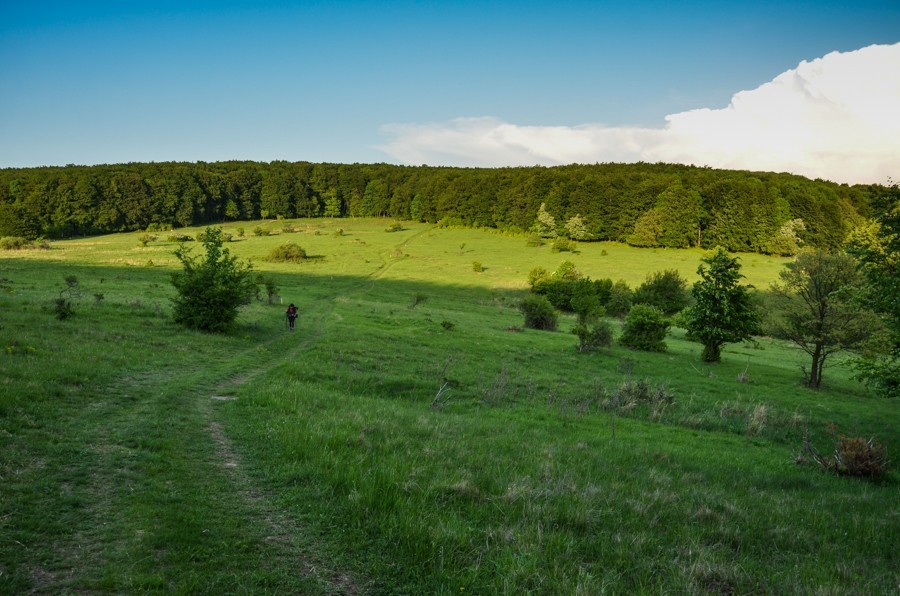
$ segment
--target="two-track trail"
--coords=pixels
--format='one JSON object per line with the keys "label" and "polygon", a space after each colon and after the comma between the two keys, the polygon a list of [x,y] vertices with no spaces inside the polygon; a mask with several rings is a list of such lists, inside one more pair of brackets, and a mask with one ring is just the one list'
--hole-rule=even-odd
{"label": "two-track trail", "polygon": [[[317,545],[317,537],[300,518],[279,506],[277,498],[258,485],[220,412],[223,403],[237,398],[238,388],[287,363],[302,362],[303,353],[314,348],[327,330],[339,299],[368,293],[398,259],[387,253],[367,276],[331,282],[326,294],[304,308],[295,333],[286,332],[278,314],[270,339],[219,354],[187,355],[164,370],[134,370],[92,391],[89,408],[71,412],[79,429],[77,440],[72,438],[69,489],[86,504],[78,514],[78,522],[52,536],[51,559],[33,562],[28,572],[34,592],[101,591],[280,592],[320,594],[350,594],[366,592],[367,580],[338,567]],[[400,248],[422,233],[407,238]]]}

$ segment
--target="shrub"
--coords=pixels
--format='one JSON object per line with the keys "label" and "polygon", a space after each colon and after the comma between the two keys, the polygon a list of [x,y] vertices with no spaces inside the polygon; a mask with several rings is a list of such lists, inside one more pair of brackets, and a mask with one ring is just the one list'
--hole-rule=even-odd
{"label": "shrub", "polygon": [[551,278],[550,272],[543,267],[535,267],[528,273],[528,281],[530,288],[534,291],[537,285],[543,282],[549,281]]}
{"label": "shrub", "polygon": [[192,236],[184,234],[175,234],[168,236],[167,240],[171,242],[176,242],[180,243],[193,241],[194,239]]}
{"label": "shrub", "polygon": [[599,297],[595,294],[584,292],[573,295],[570,302],[572,310],[576,313],[580,324],[587,324],[597,320],[605,315],[605,310],[601,305]]}
{"label": "shrub", "polygon": [[557,237],[553,242],[551,248],[552,252],[575,252],[577,249],[577,242],[561,237]]}
{"label": "shrub", "polygon": [[142,246],[146,247],[148,243],[158,241],[158,236],[154,234],[142,234],[138,239]]}
{"label": "shrub", "polygon": [[396,222],[384,230],[388,232],[396,232],[403,231],[403,227],[402,223],[398,222]]}
{"label": "shrub", "polygon": [[441,322],[441,324],[442,328],[447,331],[452,331],[455,327],[455,323],[452,322],[448,320],[445,320]]}
{"label": "shrub", "polygon": [[544,243],[543,239],[537,234],[527,234],[526,237],[526,245],[530,247],[541,247]]}
{"label": "shrub", "polygon": [[605,305],[608,314],[612,316],[623,317],[630,311],[633,301],[633,292],[624,280],[619,280],[610,288],[609,297]]}
{"label": "shrub", "polygon": [[308,258],[305,249],[294,243],[288,243],[272,249],[265,259],[272,262],[301,262]]}
{"label": "shrub", "polygon": [[483,264],[479,261],[473,261],[472,266],[474,272],[478,272],[479,273],[484,271]]}
{"label": "shrub", "polygon": [[674,403],[676,397],[665,384],[659,384],[654,387],[645,379],[637,380],[627,379],[617,388],[612,396],[615,402],[615,406],[620,409],[630,409],[641,403],[651,404],[656,409]]}
{"label": "shrub", "polygon": [[33,243],[24,237],[14,236],[0,238],[0,249],[7,250],[19,250],[33,247]]}
{"label": "shrub", "polygon": [[838,473],[856,476],[875,478],[883,476],[886,472],[887,460],[884,446],[876,442],[874,438],[867,440],[860,437],[850,437],[839,435],[834,454],[834,467]]}
{"label": "shrub", "polygon": [[254,227],[253,234],[258,237],[267,236],[271,235],[270,234],[269,230],[264,229],[260,226]]}
{"label": "shrub", "polygon": [[664,339],[668,331],[670,324],[663,314],[658,308],[648,305],[638,304],[631,308],[626,318],[620,342],[627,347],[647,351],[657,351],[661,352],[666,350],[666,345]]}
{"label": "shrub", "polygon": [[655,306],[667,315],[675,314],[683,309],[688,305],[689,295],[687,288],[687,281],[675,270],[667,270],[651,273],[646,279],[634,292],[634,303],[641,303]]}
{"label": "shrub", "polygon": [[551,331],[556,329],[557,323],[557,316],[554,308],[550,301],[543,296],[530,294],[523,299],[519,306],[519,310],[524,314],[526,327],[534,329],[545,330]]}
{"label": "shrub", "polygon": [[428,300],[428,296],[422,293],[418,292],[414,294],[408,307],[410,310],[415,309],[418,305]]}
{"label": "shrub", "polygon": [[260,284],[264,286],[266,294],[266,299],[268,304],[273,304],[278,295],[278,288],[273,277],[260,275],[257,278],[257,284]]}
{"label": "shrub", "polygon": [[600,321],[592,324],[580,323],[573,328],[572,333],[576,335],[580,340],[576,350],[583,352],[591,351],[603,347],[608,347],[612,344],[613,336],[613,330],[611,325],[605,321]]}
{"label": "shrub", "polygon": [[171,278],[178,295],[173,299],[175,321],[190,328],[211,332],[224,332],[232,327],[240,307],[248,303],[256,294],[256,285],[252,276],[252,267],[244,264],[222,247],[221,228],[207,228],[204,234],[205,258],[190,257],[188,247],[182,246],[174,252],[183,265],[183,271],[174,273]]}
{"label": "shrub", "polygon": [[71,301],[61,296],[61,297],[54,299],[54,309],[55,315],[58,320],[65,320],[74,314],[74,308]]}
{"label": "shrub", "polygon": [[847,475],[877,479],[883,477],[887,472],[888,462],[885,447],[873,438],[867,440],[860,437],[849,437],[841,434],[837,435],[833,457],[822,456],[809,442],[808,430],[804,430],[804,445],[803,452],[797,459],[798,464],[805,461],[805,456],[809,455],[823,470]]}
{"label": "shrub", "polygon": [[243,238],[245,234],[245,229],[242,227],[237,227],[236,230],[237,235],[239,238]]}

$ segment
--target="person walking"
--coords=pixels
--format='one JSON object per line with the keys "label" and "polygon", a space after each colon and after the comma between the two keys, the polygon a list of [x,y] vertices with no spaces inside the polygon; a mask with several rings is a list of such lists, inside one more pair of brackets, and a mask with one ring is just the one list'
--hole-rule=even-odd
{"label": "person walking", "polygon": [[287,309],[286,314],[289,326],[290,331],[294,331],[295,327],[295,321],[298,316],[298,309],[292,302]]}

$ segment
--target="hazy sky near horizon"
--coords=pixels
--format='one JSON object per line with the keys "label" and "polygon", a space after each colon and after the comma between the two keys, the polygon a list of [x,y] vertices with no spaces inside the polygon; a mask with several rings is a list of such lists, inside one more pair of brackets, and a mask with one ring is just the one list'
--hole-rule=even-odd
{"label": "hazy sky near horizon", "polygon": [[156,1],[0,3],[0,167],[157,161],[288,160],[489,166],[630,161],[669,161],[731,168],[787,171],[844,182],[884,182],[900,173],[900,1],[825,2],[362,2]]}

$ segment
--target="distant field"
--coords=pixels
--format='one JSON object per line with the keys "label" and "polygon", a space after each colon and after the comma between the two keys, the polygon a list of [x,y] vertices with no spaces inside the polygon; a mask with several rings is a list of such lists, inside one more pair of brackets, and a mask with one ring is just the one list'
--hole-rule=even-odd
{"label": "distant field", "polygon": [[[337,219],[227,224],[225,232],[246,234],[226,247],[277,281],[283,301],[301,306],[297,333],[285,330],[282,304],[254,303],[243,310],[235,333],[218,337],[184,330],[171,323],[169,273],[178,266],[166,231],[144,248],[137,233],[54,242],[51,249],[0,252],[0,277],[11,280],[0,302],[0,593],[110,591],[349,593],[623,593],[640,592],[891,593],[900,589],[900,477],[895,470],[880,484],[830,475],[796,461],[805,431],[822,452],[833,448],[832,432],[879,438],[894,461],[900,449],[900,406],[872,397],[837,359],[825,372],[825,389],[815,393],[799,386],[802,355],[788,345],[768,340],[726,347],[721,365],[701,365],[698,346],[673,329],[666,353],[648,354],[615,347],[589,354],[576,353],[571,317],[562,316],[560,333],[523,330],[517,306],[532,267],[554,268],[567,259],[592,278],[624,279],[634,288],[651,272],[675,268],[693,282],[702,251],[637,249],[613,243],[583,243],[576,254],[526,246],[524,238],[405,222],[403,231],[387,232],[392,220]],[[746,281],[763,289],[775,280],[786,259],[741,254]],[[74,274],[81,290],[72,319],[57,321],[49,306]],[[623,403],[616,397],[627,381],[644,381],[671,401]],[[313,259],[298,265],[268,263],[267,252],[287,241],[301,245]],[[252,236],[258,224],[272,231],[271,236]]]}

